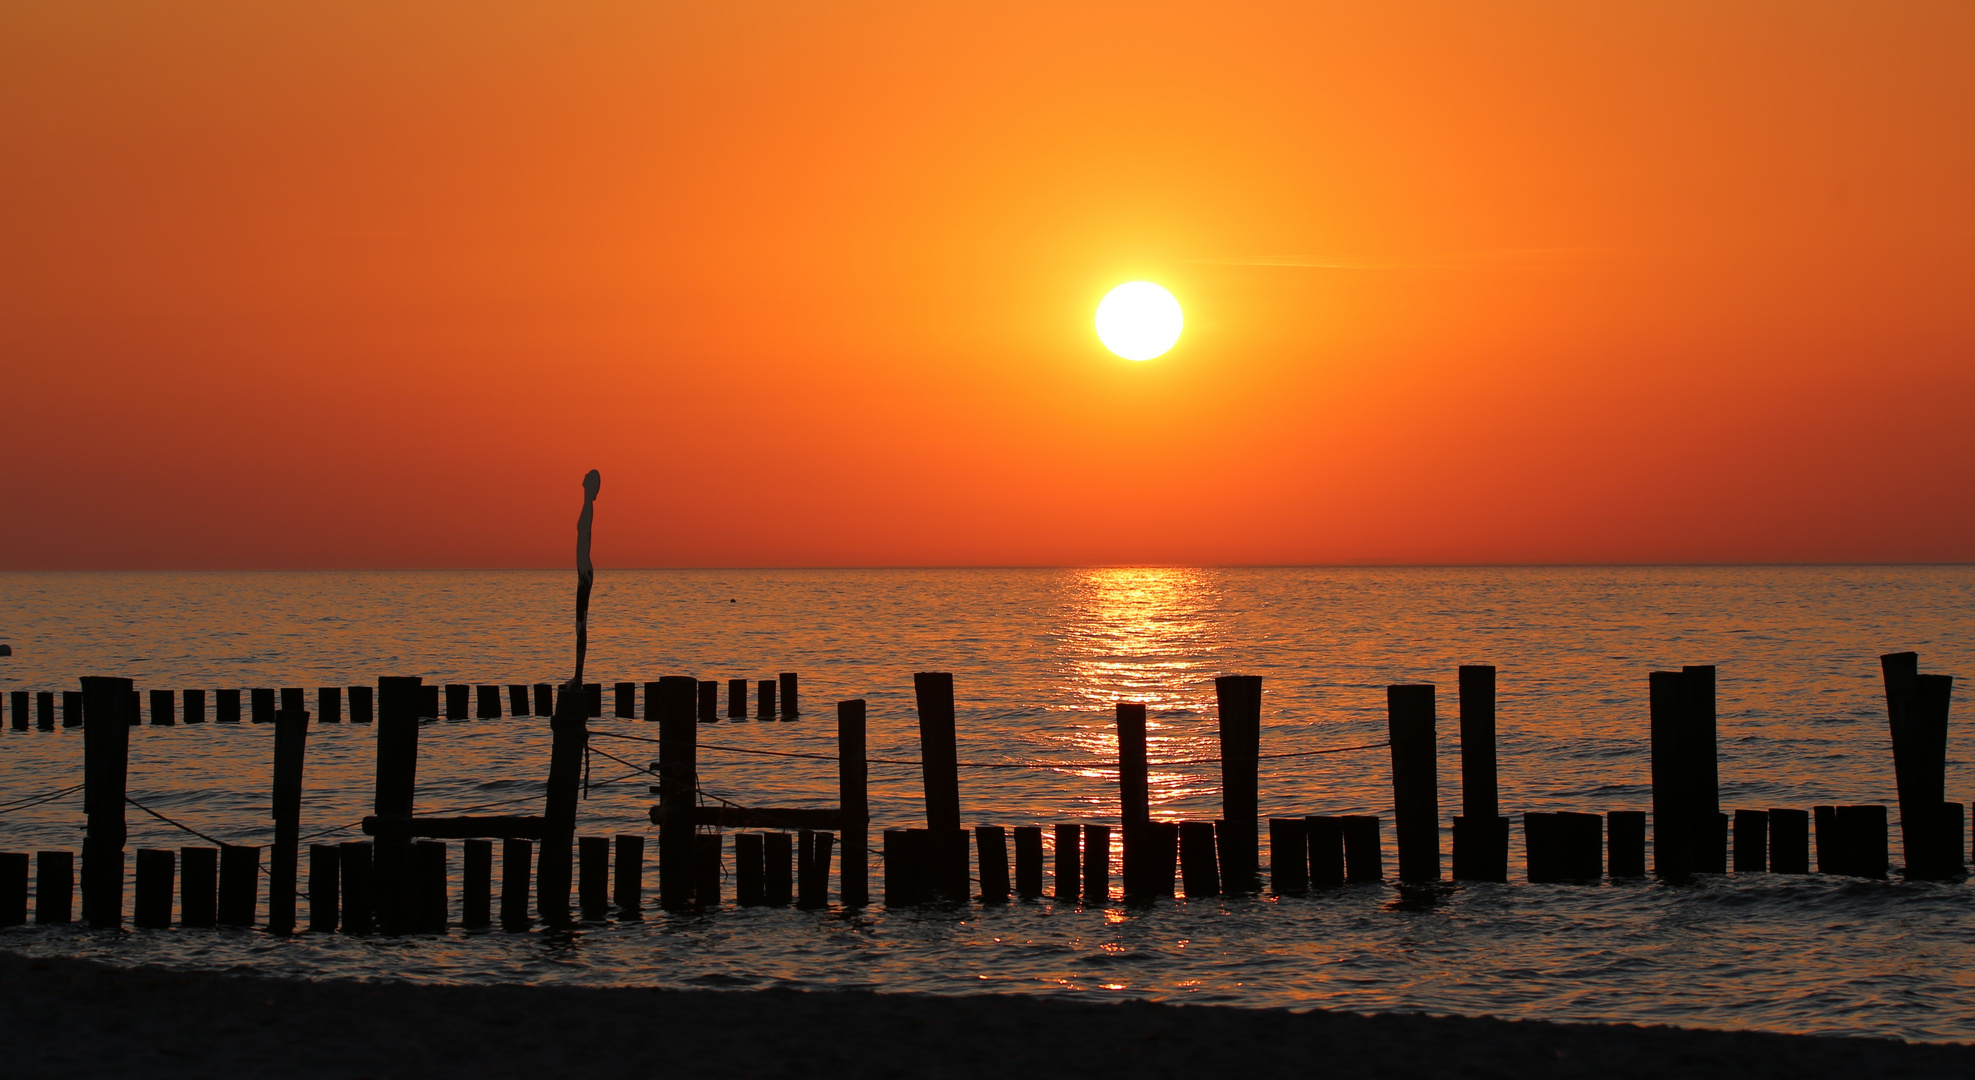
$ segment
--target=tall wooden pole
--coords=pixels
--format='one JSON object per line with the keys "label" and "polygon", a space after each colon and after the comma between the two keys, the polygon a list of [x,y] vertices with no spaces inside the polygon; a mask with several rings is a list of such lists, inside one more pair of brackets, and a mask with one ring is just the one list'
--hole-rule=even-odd
{"label": "tall wooden pole", "polygon": [[97,722],[84,724],[86,829],[82,855],[83,918],[96,928],[121,926],[125,843],[127,839],[125,807],[129,739],[126,718],[133,685],[128,678],[85,677],[81,680],[84,716],[97,716]]}
{"label": "tall wooden pole", "polygon": [[1222,863],[1220,876],[1223,890],[1232,894],[1254,892],[1260,887],[1257,875],[1259,779],[1259,733],[1262,681],[1260,676],[1217,676],[1216,681],[1217,705],[1223,769],[1223,821],[1216,829]]}
{"label": "tall wooden pole", "polygon": [[860,907],[868,903],[868,768],[866,760],[866,702],[862,699],[839,701],[837,706],[838,720],[840,808],[843,849],[840,876],[841,900],[846,907]]}
{"label": "tall wooden pole", "polygon": [[668,910],[684,910],[692,907],[695,899],[694,848],[697,777],[697,732],[696,709],[697,679],[685,676],[668,676],[660,679],[657,715],[660,726],[660,804],[662,812],[659,865],[661,906]]}
{"label": "tall wooden pole", "polygon": [[277,713],[276,721],[271,813],[275,824],[275,838],[270,858],[267,930],[276,934],[292,934],[296,921],[296,886],[299,852],[299,830],[304,758],[310,713],[299,710],[284,710]]}
{"label": "tall wooden pole", "polygon": [[1394,801],[1394,811],[1400,878],[1407,882],[1432,882],[1440,879],[1435,713],[1435,688],[1432,684],[1388,685],[1388,726]]}

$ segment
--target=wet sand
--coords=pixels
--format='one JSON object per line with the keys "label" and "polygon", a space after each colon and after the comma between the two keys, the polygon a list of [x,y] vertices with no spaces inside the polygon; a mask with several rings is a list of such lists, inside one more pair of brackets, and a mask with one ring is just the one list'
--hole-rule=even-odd
{"label": "wet sand", "polygon": [[739,992],[508,986],[431,986],[396,982],[300,981],[0,955],[0,1017],[8,1076],[284,1077],[325,1078],[610,1076],[1131,1077],[1271,1076],[1414,1077],[1447,1074],[1465,1077],[1967,1077],[1975,1074],[1975,1047],[1907,1044],[1895,1041],[1479,1019],[1054,1001],[1032,997],[946,997],[791,991]]}

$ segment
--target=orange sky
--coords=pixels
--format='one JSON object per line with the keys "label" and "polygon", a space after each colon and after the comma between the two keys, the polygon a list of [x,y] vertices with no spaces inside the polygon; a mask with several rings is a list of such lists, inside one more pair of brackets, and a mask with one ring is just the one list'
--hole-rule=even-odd
{"label": "orange sky", "polygon": [[[525,4],[11,4],[0,14],[0,569],[566,565],[583,470],[601,468],[600,566],[950,564],[1975,560],[1975,8],[1966,3],[1553,3]],[[1108,287],[1138,277],[1165,283],[1188,311],[1181,345],[1144,365],[1111,358],[1089,323]]]}

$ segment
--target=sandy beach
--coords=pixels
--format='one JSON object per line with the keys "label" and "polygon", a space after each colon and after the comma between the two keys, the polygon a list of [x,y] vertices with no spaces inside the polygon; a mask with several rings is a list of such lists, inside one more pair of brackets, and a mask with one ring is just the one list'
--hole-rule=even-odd
{"label": "sandy beach", "polygon": [[0,954],[0,1027],[6,1030],[10,1076],[287,1077],[324,1078],[734,1075],[738,1076],[980,1077],[1037,1074],[1130,1077],[1253,1075],[1541,1077],[1964,1077],[1975,1074],[1975,1047],[1668,1028],[1161,1005],[1071,1003],[1028,997],[943,997],[846,993],[677,991],[294,981]]}

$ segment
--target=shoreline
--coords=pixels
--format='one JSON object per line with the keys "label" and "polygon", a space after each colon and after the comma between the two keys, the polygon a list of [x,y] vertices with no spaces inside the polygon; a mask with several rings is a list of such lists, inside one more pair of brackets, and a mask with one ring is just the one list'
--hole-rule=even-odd
{"label": "shoreline", "polygon": [[9,1074],[22,1077],[133,1074],[162,1077],[536,1077],[607,1068],[615,1076],[681,1074],[1002,1077],[1018,1069],[1137,1078],[1319,1071],[1328,1076],[1413,1076],[1444,1072],[1487,1077],[1827,1077],[1975,1075],[1975,1046],[1847,1037],[1538,1021],[1119,1002],[1092,1003],[1028,996],[953,997],[860,992],[674,990],[302,980],[0,953],[0,1024],[10,1032]]}

